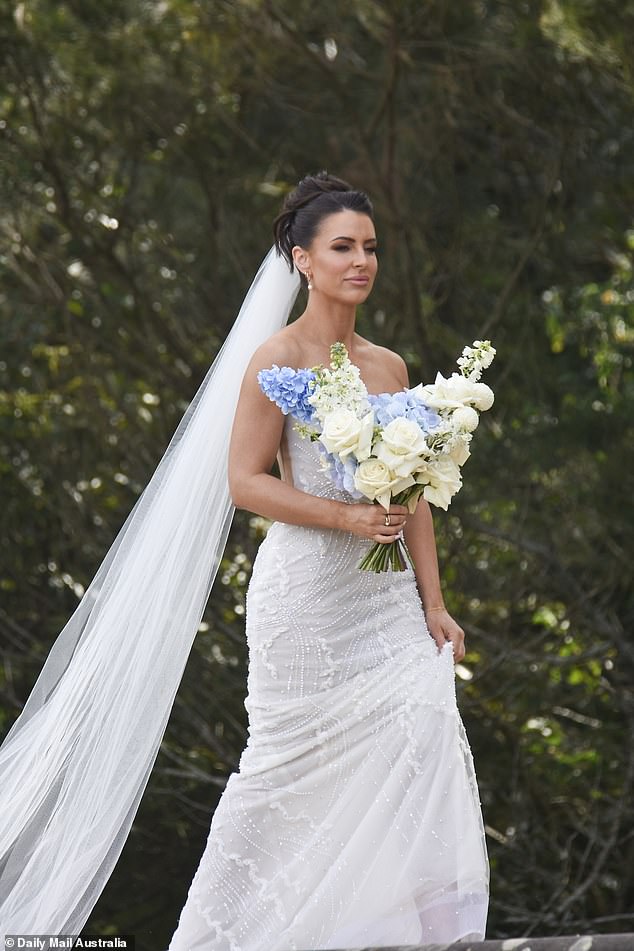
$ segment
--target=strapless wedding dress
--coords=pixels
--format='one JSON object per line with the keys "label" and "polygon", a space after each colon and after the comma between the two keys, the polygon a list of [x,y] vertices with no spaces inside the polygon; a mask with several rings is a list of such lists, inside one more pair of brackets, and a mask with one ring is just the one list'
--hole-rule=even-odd
{"label": "strapless wedding dress", "polygon": [[[246,633],[249,651],[248,694],[249,737],[236,773],[231,775],[214,814],[207,843],[168,951],[300,951],[440,942],[484,938],[488,901],[488,860],[473,761],[457,706],[451,644],[439,651],[429,633],[412,571],[372,574],[356,567],[372,543],[340,530],[313,529],[274,522],[259,548],[247,594]],[[283,478],[309,494],[353,501],[334,487],[321,468],[318,447],[299,437],[287,417],[281,451]]]}

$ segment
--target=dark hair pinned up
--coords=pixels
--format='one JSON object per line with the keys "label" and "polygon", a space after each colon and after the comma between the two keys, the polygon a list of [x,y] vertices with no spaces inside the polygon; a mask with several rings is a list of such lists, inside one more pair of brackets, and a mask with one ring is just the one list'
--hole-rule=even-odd
{"label": "dark hair pinned up", "polygon": [[[365,214],[373,219],[373,208],[368,196],[363,192],[355,189],[348,183],[324,171],[314,174],[305,176],[293,191],[286,196],[281,210],[273,224],[274,239],[277,250],[287,261],[292,272],[294,268],[292,249],[295,245],[305,248],[309,247],[318,230],[321,220],[328,215],[346,209]],[[305,276],[301,275],[302,281],[305,282]]]}

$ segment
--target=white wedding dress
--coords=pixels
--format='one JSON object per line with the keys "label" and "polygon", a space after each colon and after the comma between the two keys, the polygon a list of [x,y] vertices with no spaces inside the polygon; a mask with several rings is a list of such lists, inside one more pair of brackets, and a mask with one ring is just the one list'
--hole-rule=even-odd
{"label": "white wedding dress", "polygon": [[[247,595],[249,737],[236,774],[232,774],[214,814],[207,844],[168,951],[301,951],[483,939],[488,905],[488,862],[473,760],[456,703],[452,646],[439,652],[427,629],[412,570],[375,574],[356,567],[372,543],[343,531],[307,528],[274,522],[258,551]],[[299,437],[287,416],[281,450],[282,477],[309,494],[353,501],[334,487],[322,469],[317,446]]]}

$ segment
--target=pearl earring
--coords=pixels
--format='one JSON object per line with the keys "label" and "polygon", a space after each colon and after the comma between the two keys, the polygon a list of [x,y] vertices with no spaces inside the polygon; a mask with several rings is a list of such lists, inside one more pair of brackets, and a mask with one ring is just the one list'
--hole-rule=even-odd
{"label": "pearl earring", "polygon": [[312,274],[311,276],[310,271],[308,271],[307,273],[306,271],[307,281],[307,288],[309,291],[313,289],[312,278]]}

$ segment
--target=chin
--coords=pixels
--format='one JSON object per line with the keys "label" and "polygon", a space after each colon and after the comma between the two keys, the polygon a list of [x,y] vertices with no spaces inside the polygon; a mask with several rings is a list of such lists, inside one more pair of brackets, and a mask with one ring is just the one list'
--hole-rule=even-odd
{"label": "chin", "polygon": [[360,303],[366,301],[372,290],[372,285],[368,285],[363,287],[356,287],[352,286],[348,288],[345,297],[348,301],[351,298]]}

